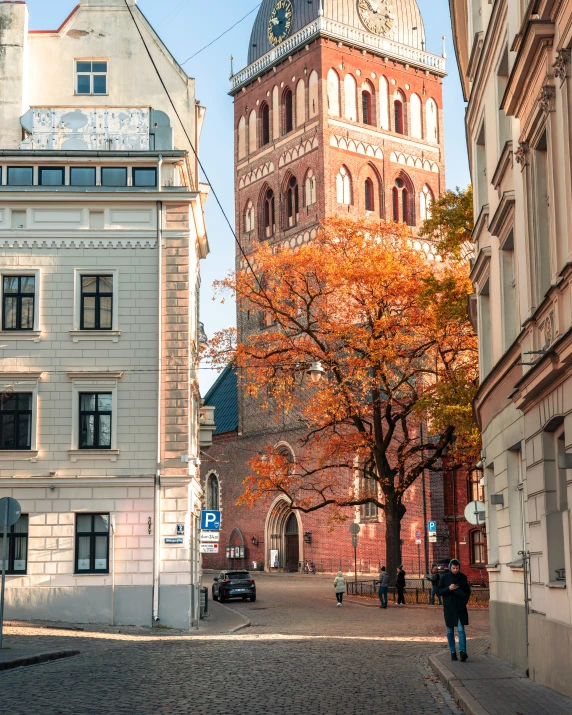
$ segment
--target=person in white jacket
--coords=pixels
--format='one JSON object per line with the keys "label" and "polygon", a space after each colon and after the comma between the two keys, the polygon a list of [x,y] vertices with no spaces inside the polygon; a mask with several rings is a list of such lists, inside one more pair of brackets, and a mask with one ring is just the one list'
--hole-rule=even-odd
{"label": "person in white jacket", "polygon": [[341,571],[339,571],[335,579],[334,584],[335,591],[337,600],[338,601],[337,605],[338,607],[342,606],[343,595],[346,591],[346,584],[343,575]]}

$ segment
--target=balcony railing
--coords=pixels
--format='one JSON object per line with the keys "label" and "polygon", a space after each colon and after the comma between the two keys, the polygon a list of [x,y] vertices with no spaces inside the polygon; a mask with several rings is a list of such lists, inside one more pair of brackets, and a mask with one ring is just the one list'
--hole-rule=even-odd
{"label": "balcony railing", "polygon": [[282,58],[290,54],[300,46],[306,44],[319,35],[350,44],[360,49],[372,50],[381,55],[400,60],[417,67],[428,70],[436,74],[445,75],[445,58],[400,43],[385,37],[379,36],[326,18],[320,17],[284,41],[247,67],[231,77],[231,93],[235,92],[261,73],[276,64]]}

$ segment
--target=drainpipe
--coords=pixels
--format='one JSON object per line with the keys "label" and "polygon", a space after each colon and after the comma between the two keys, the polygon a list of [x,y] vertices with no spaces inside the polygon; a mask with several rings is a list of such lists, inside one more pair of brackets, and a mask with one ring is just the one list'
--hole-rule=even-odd
{"label": "drainpipe", "polygon": [[158,156],[157,167],[157,189],[158,191],[162,191],[162,168],[163,158],[161,154]]}
{"label": "drainpipe", "polygon": [[[159,580],[160,558],[160,543],[161,491],[160,475],[161,469],[161,431],[162,427],[161,412],[162,377],[162,258],[162,202],[157,201],[157,235],[158,257],[158,346],[157,411],[157,465],[154,486],[154,539],[153,562],[153,603],[152,626],[159,622]],[[158,180],[160,173],[160,163],[158,163]]]}
{"label": "drainpipe", "polygon": [[110,521],[111,537],[111,572],[112,582],[111,605],[111,625],[115,626],[115,516],[111,515]]}
{"label": "drainpipe", "polygon": [[457,528],[457,517],[456,490],[456,481],[455,477],[456,473],[456,469],[451,471],[452,485],[453,499],[454,539],[454,558],[458,559],[458,547],[457,543],[458,539]]}

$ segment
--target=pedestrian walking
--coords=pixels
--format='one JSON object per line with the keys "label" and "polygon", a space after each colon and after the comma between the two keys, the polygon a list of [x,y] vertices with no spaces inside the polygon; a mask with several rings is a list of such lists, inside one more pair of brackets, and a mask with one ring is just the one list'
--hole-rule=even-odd
{"label": "pedestrian walking", "polygon": [[396,584],[398,595],[397,605],[405,605],[404,591],[406,584],[405,579],[406,573],[403,568],[403,565],[400,565],[397,569],[397,573]]}
{"label": "pedestrian walking", "polygon": [[342,572],[338,571],[337,575],[334,582],[334,585],[338,607],[342,606],[343,595],[346,591],[346,584]]}
{"label": "pedestrian walking", "polygon": [[439,587],[440,577],[437,565],[433,563],[431,573],[432,574],[424,576],[431,584],[430,601],[430,605],[435,605],[435,596],[437,596],[439,605],[442,605],[442,600],[441,596],[439,592]]}
{"label": "pedestrian walking", "polygon": [[386,566],[382,566],[380,576],[378,581],[379,585],[378,594],[380,602],[380,608],[387,608],[388,600],[388,590],[390,582],[390,577],[386,570]]}
{"label": "pedestrian walking", "polygon": [[459,560],[451,559],[449,566],[449,572],[441,576],[439,587],[439,592],[443,599],[444,611],[444,617],[446,626],[447,638],[452,660],[457,661],[454,629],[457,628],[460,654],[460,659],[463,663],[467,660],[465,627],[469,624],[467,605],[471,591],[466,575],[461,573]]}

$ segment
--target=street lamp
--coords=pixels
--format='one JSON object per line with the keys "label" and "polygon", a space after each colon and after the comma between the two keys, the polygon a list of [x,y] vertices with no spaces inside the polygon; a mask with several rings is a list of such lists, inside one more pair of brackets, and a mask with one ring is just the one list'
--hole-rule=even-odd
{"label": "street lamp", "polygon": [[321,380],[323,375],[326,372],[319,361],[314,361],[311,365],[307,372],[310,376],[313,383],[317,384]]}
{"label": "street lamp", "polygon": [[254,547],[258,546],[258,542],[259,543],[256,537],[254,536],[251,537],[251,542]]}

